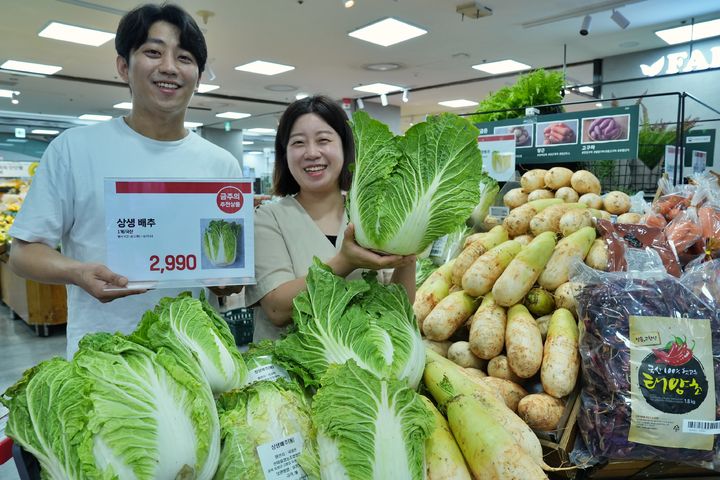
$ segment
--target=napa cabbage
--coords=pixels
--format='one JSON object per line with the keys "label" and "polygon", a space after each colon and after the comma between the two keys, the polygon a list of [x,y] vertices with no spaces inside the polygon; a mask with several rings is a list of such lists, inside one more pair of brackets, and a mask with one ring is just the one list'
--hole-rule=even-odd
{"label": "napa cabbage", "polygon": [[381,379],[359,367],[351,360],[345,364],[330,366],[320,388],[313,399],[312,412],[313,421],[318,431],[317,436],[321,475],[323,479],[344,480],[416,480],[425,478],[424,445],[434,426],[433,414],[427,409],[420,396],[403,382],[391,379]]}
{"label": "napa cabbage", "polygon": [[404,136],[394,136],[386,125],[370,117],[366,112],[359,111],[354,114],[351,122],[355,141],[356,153],[352,183],[348,197],[348,214],[350,222],[354,224],[356,241],[363,247],[384,252],[403,255],[420,254],[435,240],[453,231],[467,220],[480,198],[479,185],[485,175],[482,170],[482,157],[477,145],[478,129],[465,119],[452,114],[432,116],[408,129]]}
{"label": "napa cabbage", "polygon": [[164,349],[154,352],[118,334],[98,333],[84,336],[71,363],[61,359],[46,361],[27,371],[20,381],[3,394],[2,401],[11,411],[6,433],[26,450],[38,458],[45,478],[61,480],[112,478],[120,480],[174,480],[180,478],[211,479],[217,467],[220,453],[220,428],[214,398],[206,382],[197,379],[172,352]]}
{"label": "napa cabbage", "polygon": [[298,385],[281,379],[276,381],[260,381],[242,389],[221,394],[217,402],[221,427],[222,445],[220,460],[215,479],[233,479],[264,480],[273,476],[265,476],[263,466],[268,470],[270,461],[262,464],[259,451],[291,441],[290,447],[283,449],[286,454],[288,450],[294,449],[297,455],[294,462],[288,462],[284,467],[294,469],[298,474],[300,469],[310,479],[319,479],[319,466],[316,445],[316,433],[311,421],[309,401]]}
{"label": "napa cabbage", "polygon": [[361,367],[380,377],[400,378],[413,388],[418,386],[423,372],[425,359],[424,346],[415,317],[404,287],[397,284],[384,285],[378,282],[375,272],[368,272],[359,280],[347,280],[334,274],[330,268],[315,258],[306,278],[307,289],[296,296],[293,302],[294,330],[276,344],[276,353],[303,367],[295,372],[302,376],[306,385],[319,385],[322,376],[331,364],[343,364],[351,358]]}
{"label": "napa cabbage", "polygon": [[221,267],[231,265],[235,262],[237,253],[238,237],[241,234],[242,228],[240,224],[223,220],[211,220],[203,233],[202,242],[204,254],[211,263],[217,267]]}
{"label": "napa cabbage", "polygon": [[246,383],[247,369],[241,354],[237,349],[234,339],[227,323],[204,298],[194,299],[188,294],[182,294],[177,297],[166,297],[160,300],[154,310],[146,312],[130,339],[156,351],[163,348],[173,351],[181,360],[187,369],[196,373],[198,377],[205,379],[214,393],[219,393],[240,387]]}

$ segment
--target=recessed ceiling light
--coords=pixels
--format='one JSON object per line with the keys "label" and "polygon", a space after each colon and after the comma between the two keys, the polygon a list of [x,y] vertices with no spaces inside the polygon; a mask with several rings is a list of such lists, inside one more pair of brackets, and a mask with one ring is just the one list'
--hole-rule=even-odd
{"label": "recessed ceiling light", "polygon": [[38,36],[48,38],[97,47],[107,42],[115,37],[115,34],[108,32],[65,24],[57,22],[52,22],[37,34]]}
{"label": "recessed ceiling light", "polygon": [[380,83],[373,83],[375,84],[363,85],[354,88],[354,90],[363,92],[372,93],[380,95],[403,90],[404,87],[388,84]]}
{"label": "recessed ceiling light", "polygon": [[0,69],[12,70],[17,71],[49,75],[56,73],[62,69],[63,67],[57,66],[13,60],[9,60],[0,65]]}
{"label": "recessed ceiling light", "polygon": [[246,64],[235,67],[236,70],[265,75],[274,75],[286,72],[294,69],[296,67],[275,63],[258,60]]}
{"label": "recessed ceiling light", "polygon": [[390,17],[353,31],[347,34],[348,36],[386,47],[392,45],[426,34],[427,30],[420,28]]}
{"label": "recessed ceiling light", "polygon": [[249,135],[273,135],[277,134],[275,129],[265,128],[251,128],[243,131],[244,134]]}
{"label": "recessed ceiling light", "polygon": [[221,88],[219,87],[221,86],[208,84],[200,83],[197,90],[198,93],[205,93]]}
{"label": "recessed ceiling light", "polygon": [[85,114],[82,115],[78,117],[78,118],[82,120],[101,121],[106,121],[112,119],[113,117],[109,115],[86,114]]}
{"label": "recessed ceiling light", "polygon": [[15,95],[19,95],[20,93],[21,92],[10,90],[4,89],[0,89],[0,97],[8,98],[12,98],[14,94]]}
{"label": "recessed ceiling light", "polygon": [[691,41],[695,41],[720,35],[720,19],[709,21],[667,29],[656,31],[655,34],[667,43],[673,45]]}
{"label": "recessed ceiling light", "polygon": [[387,63],[376,63],[364,65],[363,67],[365,70],[376,71],[383,71],[381,72],[396,70],[402,68],[402,64],[389,62]]}
{"label": "recessed ceiling light", "polygon": [[252,145],[255,143],[252,141],[244,141],[246,140],[242,141],[242,145]]}
{"label": "recessed ceiling light", "polygon": [[31,134],[46,135],[55,135],[59,134],[59,130],[53,130],[39,129],[35,129],[31,131]]}
{"label": "recessed ceiling light", "polygon": [[437,103],[440,105],[452,108],[461,108],[466,107],[477,106],[478,102],[468,100],[464,99],[458,99],[456,100],[442,101]]}
{"label": "recessed ceiling light", "polygon": [[203,123],[199,122],[191,122],[187,121],[185,122],[184,123],[184,127],[187,128],[197,128],[203,126]]}
{"label": "recessed ceiling light", "polygon": [[217,114],[216,113],[216,117],[222,118],[233,119],[241,119],[246,118],[251,116],[251,114],[245,113],[236,112],[228,111],[229,112],[225,112]]}
{"label": "recessed ceiling light", "polygon": [[120,109],[124,109],[131,110],[133,105],[132,104],[131,102],[121,102],[114,105],[113,104],[113,108]]}
{"label": "recessed ceiling light", "polygon": [[521,71],[533,68],[529,65],[508,59],[500,61],[485,63],[471,66],[473,68],[491,74],[500,74]]}
{"label": "recessed ceiling light", "polygon": [[582,93],[593,93],[594,91],[593,87],[587,86],[583,86],[579,87],[576,87],[577,90]]}

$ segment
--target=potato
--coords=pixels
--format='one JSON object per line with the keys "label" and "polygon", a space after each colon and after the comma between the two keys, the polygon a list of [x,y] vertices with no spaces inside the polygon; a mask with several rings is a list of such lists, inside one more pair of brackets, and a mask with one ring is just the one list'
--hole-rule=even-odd
{"label": "potato", "polygon": [[561,198],[564,202],[569,203],[574,203],[578,202],[579,198],[578,194],[575,190],[570,187],[562,187],[555,192],[555,198]]}
{"label": "potato", "polygon": [[550,315],[545,315],[536,319],[536,322],[541,334],[544,343],[546,338],[549,324],[552,314],[548,314]]}
{"label": "potato", "polygon": [[578,194],[593,193],[600,195],[601,191],[601,185],[597,177],[590,172],[585,170],[581,170],[574,173],[571,178],[571,186]]}
{"label": "potato", "polygon": [[488,375],[493,377],[500,378],[520,384],[523,380],[514,373],[510,368],[508,364],[507,357],[504,355],[499,355],[489,360],[487,367]]}
{"label": "potato", "polygon": [[571,185],[571,178],[573,174],[572,170],[564,167],[553,167],[546,172],[544,179],[547,187],[553,190],[557,190],[563,187],[567,187]]}
{"label": "potato", "polygon": [[470,349],[469,342],[465,341],[459,341],[450,345],[447,354],[447,358],[463,368],[472,368],[481,369],[485,367],[487,362],[484,361],[474,355]]}
{"label": "potato", "polygon": [[612,214],[619,215],[626,213],[630,210],[631,204],[630,197],[623,192],[617,191],[611,191],[605,195],[603,200],[604,210],[605,210]]}
{"label": "potato", "polygon": [[444,357],[447,357],[448,350],[452,343],[453,342],[447,341],[435,341],[424,338],[423,337],[423,341],[426,347],[426,348],[430,349],[435,352]]}
{"label": "potato", "polygon": [[569,310],[577,319],[578,317],[576,296],[581,291],[582,287],[581,285],[575,282],[567,282],[559,286],[558,286],[554,293],[555,296],[556,308],[564,308]]}
{"label": "potato", "polygon": [[523,192],[522,188],[515,188],[508,191],[503,197],[503,201],[504,205],[512,209],[518,207],[523,204],[527,203],[528,199],[528,193]]}
{"label": "potato", "polygon": [[545,189],[539,189],[535,190],[528,195],[528,201],[532,201],[536,200],[545,199],[556,198],[552,191]]}
{"label": "potato", "polygon": [[503,224],[503,219],[499,217],[490,215],[487,215],[483,221],[483,227],[487,230],[489,230],[495,227]]}
{"label": "potato", "polygon": [[585,204],[588,207],[593,209],[602,210],[603,206],[603,201],[599,194],[592,193],[588,193],[581,195],[577,201],[579,203]]}
{"label": "potato", "polygon": [[526,246],[533,240],[534,236],[530,234],[523,234],[525,235],[520,235],[513,238],[513,240],[519,243],[523,246]]}
{"label": "potato", "polygon": [[519,401],[517,411],[518,415],[533,429],[546,431],[553,430],[557,427],[562,417],[565,406],[564,402],[545,393],[529,394]]}
{"label": "potato", "polygon": [[553,205],[545,209],[541,212],[531,218],[529,224],[529,228],[532,234],[536,236],[547,231],[551,231],[556,233],[560,233],[560,220],[564,213],[572,209],[585,209],[585,207],[576,203],[561,203],[563,204]]}
{"label": "potato", "polygon": [[545,175],[547,172],[547,170],[541,169],[534,169],[529,171],[522,175],[520,183],[521,183],[522,191],[526,193],[545,188]]}
{"label": "potato", "polygon": [[593,226],[591,213],[586,209],[573,209],[564,213],[560,219],[559,225],[560,233],[564,236],[568,236],[584,227]]}
{"label": "potato", "polygon": [[607,271],[609,267],[609,256],[608,247],[602,239],[596,239],[591,247],[585,260],[585,263],[592,268],[603,271]]}
{"label": "potato", "polygon": [[528,392],[521,386],[509,380],[490,376],[488,376],[481,379],[481,381],[500,393],[507,407],[516,412],[521,399],[528,395]]}
{"label": "potato", "polygon": [[638,213],[624,213],[617,217],[616,223],[625,224],[641,224],[642,215]]}
{"label": "potato", "polygon": [[528,233],[531,219],[537,214],[537,210],[528,204],[525,204],[511,211],[509,215],[503,220],[503,226],[508,233],[509,237],[514,237]]}

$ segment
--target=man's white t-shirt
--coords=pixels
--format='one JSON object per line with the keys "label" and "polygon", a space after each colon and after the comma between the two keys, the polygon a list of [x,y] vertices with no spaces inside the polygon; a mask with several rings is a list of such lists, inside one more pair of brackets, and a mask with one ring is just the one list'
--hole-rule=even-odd
{"label": "man's white t-shirt", "polygon": [[[63,255],[85,262],[106,263],[104,195],[104,181],[105,177],[136,178],[238,178],[242,176],[238,161],[228,152],[191,132],[183,139],[176,141],[158,141],[142,136],[127,126],[123,118],[116,118],[110,121],[86,127],[78,127],[65,131],[48,146],[24,203],[9,233],[13,237],[29,242],[41,242],[54,249],[60,244]],[[172,289],[160,289],[119,299],[103,304],[78,287],[68,284],[67,356],[72,357],[81,337],[87,333],[100,331],[130,333],[136,326],[145,311],[153,308],[161,297],[177,295],[182,290]]]}

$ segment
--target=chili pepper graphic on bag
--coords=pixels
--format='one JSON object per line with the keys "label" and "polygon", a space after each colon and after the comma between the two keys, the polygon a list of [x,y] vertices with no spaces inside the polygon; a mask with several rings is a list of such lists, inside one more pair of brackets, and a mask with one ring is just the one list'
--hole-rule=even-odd
{"label": "chili pepper graphic on bag", "polygon": [[695,342],[693,339],[693,346],[689,348],[685,338],[674,337],[674,340],[667,343],[664,348],[660,349],[661,348],[652,349],[656,357],[656,363],[663,363],[672,366],[680,366],[685,364],[693,358],[693,350],[695,346]]}

